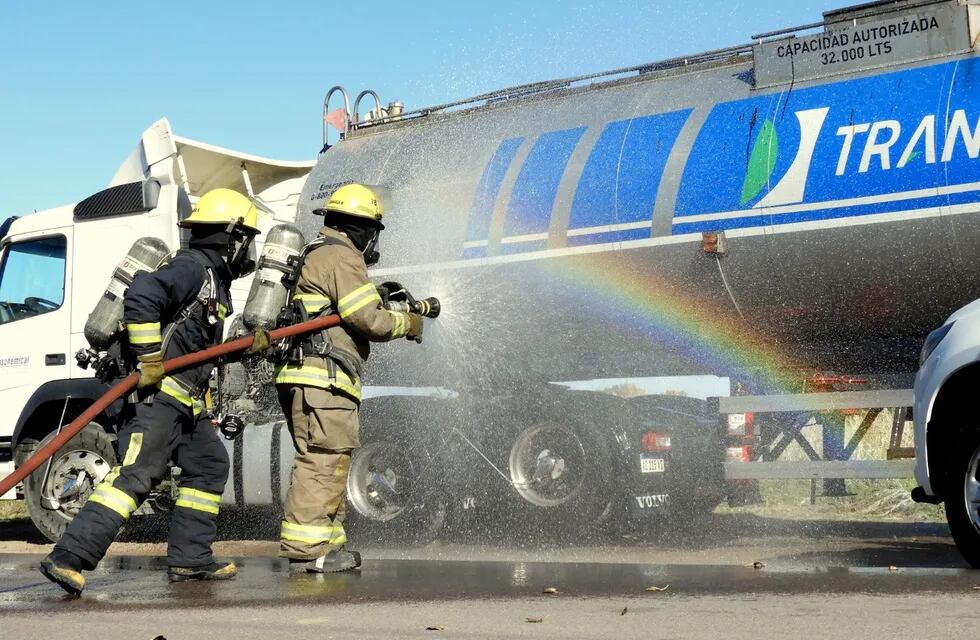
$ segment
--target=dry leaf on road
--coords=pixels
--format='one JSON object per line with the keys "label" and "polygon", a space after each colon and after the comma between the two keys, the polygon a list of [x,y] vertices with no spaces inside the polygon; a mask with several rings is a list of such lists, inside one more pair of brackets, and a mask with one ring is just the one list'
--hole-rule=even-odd
{"label": "dry leaf on road", "polygon": [[526,620],[529,623],[541,623],[543,622],[543,618],[541,617],[527,617]]}
{"label": "dry leaf on road", "polygon": [[656,586],[651,586],[646,588],[645,591],[652,592],[664,592],[668,590],[669,584],[662,587]]}

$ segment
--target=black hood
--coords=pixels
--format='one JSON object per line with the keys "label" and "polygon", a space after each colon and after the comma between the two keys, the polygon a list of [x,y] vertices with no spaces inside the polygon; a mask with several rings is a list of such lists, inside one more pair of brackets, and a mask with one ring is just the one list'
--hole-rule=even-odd
{"label": "black hood", "polygon": [[225,249],[212,246],[202,246],[196,245],[192,240],[188,251],[195,251],[200,254],[205,256],[212,266],[216,275],[225,283],[230,283],[234,278],[224,258],[225,254]]}

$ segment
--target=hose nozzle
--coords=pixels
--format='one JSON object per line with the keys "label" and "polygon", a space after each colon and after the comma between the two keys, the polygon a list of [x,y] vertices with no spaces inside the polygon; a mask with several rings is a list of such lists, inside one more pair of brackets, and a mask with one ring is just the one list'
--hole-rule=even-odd
{"label": "hose nozzle", "polygon": [[415,312],[427,318],[436,318],[440,315],[441,309],[441,303],[436,297],[430,297],[417,301],[413,306]]}
{"label": "hose nozzle", "polygon": [[441,311],[441,303],[435,296],[421,300],[401,301],[390,300],[384,305],[388,310],[393,311],[407,313],[416,313],[425,317],[432,318],[437,318]]}

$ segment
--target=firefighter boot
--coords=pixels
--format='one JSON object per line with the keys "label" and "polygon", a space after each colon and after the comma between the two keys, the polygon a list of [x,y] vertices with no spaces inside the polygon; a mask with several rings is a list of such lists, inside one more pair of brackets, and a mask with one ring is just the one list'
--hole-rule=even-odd
{"label": "firefighter boot", "polygon": [[342,549],[333,551],[313,560],[290,560],[289,569],[291,573],[305,572],[310,573],[336,573],[358,569],[361,565],[361,556],[359,552]]}
{"label": "firefighter boot", "polygon": [[86,581],[82,573],[82,560],[70,553],[58,550],[54,550],[41,561],[39,569],[44,576],[73,596],[79,596],[84,588]]}
{"label": "firefighter boot", "polygon": [[237,566],[232,562],[212,562],[211,564],[200,567],[180,567],[170,566],[168,569],[168,578],[170,582],[196,581],[208,581],[229,580],[234,578],[237,574]]}

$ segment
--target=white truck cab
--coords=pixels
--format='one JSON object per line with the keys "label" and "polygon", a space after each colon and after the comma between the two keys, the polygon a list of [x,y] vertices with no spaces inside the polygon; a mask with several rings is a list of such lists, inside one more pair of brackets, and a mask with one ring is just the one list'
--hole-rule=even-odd
{"label": "white truck cab", "polygon": [[971,565],[980,569],[980,423],[977,419],[974,408],[980,387],[980,299],[956,311],[941,326],[930,333],[924,342],[914,388],[914,409],[916,460],[916,479],[920,486],[911,495],[917,502],[944,503],[947,519],[956,544]]}
{"label": "white truck cab", "polygon": [[[5,221],[0,229],[0,477],[7,474],[60,426],[68,423],[106,390],[90,371],[78,367],[73,354],[88,347],[83,331],[88,315],[106,288],[110,275],[136,239],[151,235],[164,241],[173,252],[182,245],[178,223],[199,196],[213,188],[229,187],[253,198],[259,211],[259,226],[264,233],[277,223],[294,221],[297,199],[313,162],[281,162],[231,151],[173,135],[169,122],[162,118],[143,133],[139,144],[117,170],[106,188],[75,205],[64,206]],[[112,455],[104,444],[113,440],[109,418],[93,427],[108,432],[89,442],[90,456],[55,456],[50,465],[62,488],[94,483],[112,464],[92,464],[92,457]],[[29,480],[23,484],[32,517],[46,535],[56,534],[70,514],[52,510],[40,511]],[[233,306],[240,313],[251,283],[248,278],[236,281],[232,288]],[[261,251],[262,235],[257,238],[257,251]]]}

